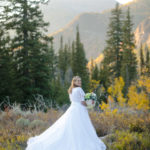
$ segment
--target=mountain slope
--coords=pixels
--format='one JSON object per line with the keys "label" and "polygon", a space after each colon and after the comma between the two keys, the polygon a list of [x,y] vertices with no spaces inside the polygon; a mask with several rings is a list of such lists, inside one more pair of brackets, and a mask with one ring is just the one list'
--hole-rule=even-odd
{"label": "mountain slope", "polygon": [[150,45],[150,17],[149,17],[140,23],[135,31],[135,35],[136,45],[139,47],[141,43],[142,41],[142,43],[146,43]]}
{"label": "mountain slope", "polygon": [[[101,13],[84,13],[79,15],[73,19],[70,23],[60,30],[54,33],[49,35],[50,36],[54,36],[54,41],[55,45],[54,45],[57,50],[59,46],[60,35],[61,37],[61,34],[64,38],[64,41],[67,42],[70,40],[70,42],[74,39],[75,39],[76,30],[76,26],[79,25],[79,28],[82,42],[83,42],[85,49],[87,58],[90,59],[90,57],[91,57],[95,58],[99,56],[103,49],[105,45],[106,34],[108,25],[109,24],[110,10],[108,10]],[[136,0],[128,4],[122,6],[123,11],[125,11],[129,5],[130,9],[131,7],[131,14],[133,17],[134,26],[134,30],[136,30],[136,29],[141,22],[150,16],[150,1],[148,0]]]}
{"label": "mountain slope", "polygon": [[[78,16],[69,24],[64,29],[57,32],[53,34],[48,35],[50,36],[54,36],[55,48],[58,49],[59,47],[59,43],[61,35],[63,35],[65,43],[66,41],[67,43],[70,39],[70,43],[74,38],[75,40],[76,32],[76,26],[79,25],[81,40],[84,44],[85,50],[86,50],[86,54],[89,58],[89,56],[93,56],[94,53],[96,57],[100,50],[98,47],[100,47],[105,44],[104,43],[105,33],[108,22],[108,18],[107,20],[106,17],[103,17],[103,14],[93,13],[85,13]],[[88,49],[88,54],[87,52]]]}
{"label": "mountain slope", "polygon": [[41,5],[40,8],[41,8],[44,15],[44,20],[50,22],[50,25],[48,29],[50,34],[51,33],[54,32],[65,26],[66,24],[76,16],[82,13],[87,12],[101,12],[104,10],[111,8],[113,8],[115,4],[115,0],[78,0],[49,0],[51,1],[47,4],[49,5]]}

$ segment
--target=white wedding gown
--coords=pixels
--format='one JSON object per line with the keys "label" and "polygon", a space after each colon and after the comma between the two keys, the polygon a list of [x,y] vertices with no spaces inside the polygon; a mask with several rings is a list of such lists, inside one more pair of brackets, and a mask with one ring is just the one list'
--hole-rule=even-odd
{"label": "white wedding gown", "polygon": [[27,142],[27,146],[25,150],[106,150],[106,145],[102,142],[104,141],[100,140],[96,133],[96,131],[90,119],[87,108],[83,105],[81,103],[81,99],[83,102],[85,93],[81,87],[76,87],[72,89],[72,94],[69,94],[69,99],[70,97],[71,104],[64,114],[51,126],[41,134],[37,136],[31,137],[29,138]]}

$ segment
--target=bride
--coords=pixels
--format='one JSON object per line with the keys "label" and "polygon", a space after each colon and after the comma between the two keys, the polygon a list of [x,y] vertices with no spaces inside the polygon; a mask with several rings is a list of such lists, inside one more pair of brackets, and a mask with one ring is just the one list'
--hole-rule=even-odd
{"label": "bride", "polygon": [[96,133],[96,131],[90,119],[84,98],[85,93],[81,87],[81,78],[78,76],[74,76],[72,80],[70,88],[68,90],[69,96],[71,103],[70,107],[69,107],[63,115],[51,126],[41,134],[37,136],[31,137],[29,138],[27,142],[27,146],[25,150],[106,150],[106,145],[102,142],[104,141],[100,140]]}

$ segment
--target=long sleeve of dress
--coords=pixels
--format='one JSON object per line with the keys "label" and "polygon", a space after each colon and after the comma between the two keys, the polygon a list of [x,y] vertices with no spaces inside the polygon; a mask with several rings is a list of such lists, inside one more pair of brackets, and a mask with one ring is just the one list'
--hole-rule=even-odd
{"label": "long sleeve of dress", "polygon": [[70,100],[71,101],[75,102],[79,102],[84,101],[84,99],[85,93],[81,87],[76,87],[75,89],[74,87],[71,94],[69,94]]}
{"label": "long sleeve of dress", "polygon": [[79,93],[81,102],[82,101],[86,100],[84,99],[85,93],[82,88],[79,88]]}

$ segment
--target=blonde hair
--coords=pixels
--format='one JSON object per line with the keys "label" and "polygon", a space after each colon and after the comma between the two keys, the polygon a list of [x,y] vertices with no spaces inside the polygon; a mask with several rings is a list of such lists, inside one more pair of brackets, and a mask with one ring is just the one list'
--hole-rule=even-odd
{"label": "blonde hair", "polygon": [[74,87],[78,87],[79,86],[75,85],[75,81],[79,79],[80,79],[82,78],[78,76],[74,76],[72,79],[71,84],[68,90],[69,95],[71,92],[72,94],[72,90]]}

